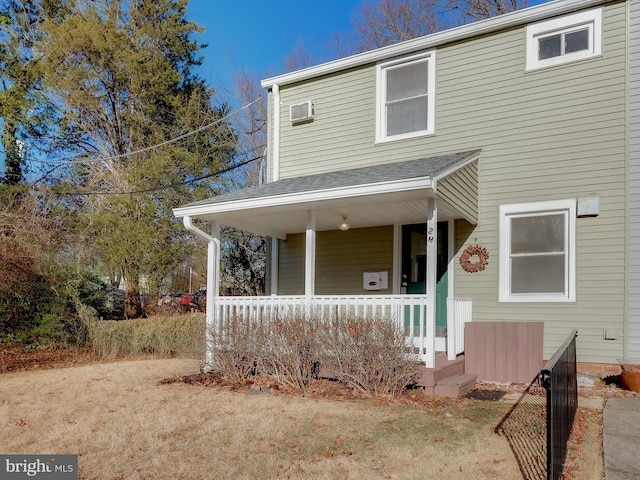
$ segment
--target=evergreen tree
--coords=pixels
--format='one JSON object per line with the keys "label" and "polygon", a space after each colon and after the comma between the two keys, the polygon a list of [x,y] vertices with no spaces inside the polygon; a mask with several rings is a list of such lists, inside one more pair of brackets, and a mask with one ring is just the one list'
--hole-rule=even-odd
{"label": "evergreen tree", "polygon": [[16,185],[24,179],[25,170],[26,148],[32,138],[41,137],[49,114],[39,90],[40,84],[40,57],[35,46],[40,35],[39,25],[42,21],[39,2],[30,1],[4,0],[0,7],[0,117],[2,121],[2,141],[5,169],[3,182],[10,185]]}
{"label": "evergreen tree", "polygon": [[214,174],[228,165],[234,150],[232,133],[224,118],[225,108],[212,108],[212,91],[191,70],[200,63],[196,55],[200,46],[190,38],[199,30],[195,24],[185,20],[186,0],[76,0],[63,16],[48,17],[44,22],[44,39],[40,44],[43,57],[42,72],[47,95],[57,107],[61,136],[67,139],[67,149],[74,152],[76,162],[68,180],[73,186],[71,199],[81,218],[85,241],[92,243],[96,256],[112,275],[115,283],[122,278],[126,288],[125,313],[129,318],[141,315],[140,280],[144,274],[154,284],[166,277],[187,254],[184,248],[184,230],[172,217],[170,209],[193,199],[210,195],[210,190],[185,183],[195,178]]}

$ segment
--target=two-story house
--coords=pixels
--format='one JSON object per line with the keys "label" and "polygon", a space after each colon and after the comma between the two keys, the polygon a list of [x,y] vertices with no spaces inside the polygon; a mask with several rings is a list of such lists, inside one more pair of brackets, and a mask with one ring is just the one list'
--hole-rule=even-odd
{"label": "two-story house", "polygon": [[[624,357],[640,357],[640,69],[640,0],[559,0],[264,80],[269,100],[268,183],[174,209],[187,227],[209,241],[208,327],[211,332],[231,311],[266,312],[286,306],[317,312],[352,311],[387,314],[404,325],[408,342],[430,367],[437,351],[460,354],[465,322],[544,322],[543,356],[548,359],[573,329],[578,329],[578,361],[613,365]],[[261,298],[218,298],[217,248],[221,223],[269,236],[269,295]],[[205,233],[191,223],[196,219],[211,222],[212,230]]]}

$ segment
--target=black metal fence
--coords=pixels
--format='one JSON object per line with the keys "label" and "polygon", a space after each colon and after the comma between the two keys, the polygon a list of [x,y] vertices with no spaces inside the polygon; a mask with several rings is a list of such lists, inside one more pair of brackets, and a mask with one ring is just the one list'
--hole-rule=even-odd
{"label": "black metal fence", "polygon": [[540,373],[540,383],[546,389],[547,405],[547,480],[556,480],[561,478],[567,451],[567,445],[573,424],[578,405],[577,371],[576,362],[576,339],[578,334],[575,329],[569,336]]}

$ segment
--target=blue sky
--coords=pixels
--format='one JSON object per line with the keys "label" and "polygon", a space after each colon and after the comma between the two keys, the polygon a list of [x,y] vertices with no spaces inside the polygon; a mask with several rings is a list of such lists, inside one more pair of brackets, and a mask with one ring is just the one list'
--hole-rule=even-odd
{"label": "blue sky", "polygon": [[[244,69],[260,80],[283,73],[284,60],[300,46],[311,55],[314,65],[335,58],[335,52],[330,45],[335,33],[347,33],[353,31],[352,21],[363,3],[371,3],[372,0],[274,0],[268,1],[246,0],[189,0],[187,19],[194,21],[206,30],[196,38],[201,43],[205,43],[209,46],[200,52],[204,57],[204,63],[197,73],[221,94],[232,95],[234,73]],[[527,0],[527,5],[532,6],[549,0]]]}
{"label": "blue sky", "polygon": [[231,88],[233,72],[244,69],[262,79],[281,73],[285,58],[300,45],[311,54],[315,64],[327,59],[327,47],[336,32],[344,33],[351,30],[351,20],[364,0],[324,0],[320,1],[298,0],[274,0],[268,1],[246,0],[190,0],[186,17],[204,27],[205,31],[197,37],[198,41],[209,44],[207,48],[201,52],[204,56],[204,63],[198,73],[214,88],[224,86]]}

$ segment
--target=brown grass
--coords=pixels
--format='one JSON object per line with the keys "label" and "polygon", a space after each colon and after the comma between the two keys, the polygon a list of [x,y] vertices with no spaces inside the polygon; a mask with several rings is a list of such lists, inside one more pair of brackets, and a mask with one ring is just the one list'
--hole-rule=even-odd
{"label": "brown grass", "polygon": [[[229,391],[222,388],[159,383],[163,379],[197,372],[201,362],[196,360],[168,359],[117,362],[51,370],[8,373],[0,376],[0,423],[3,453],[66,453],[79,454],[80,479],[272,479],[277,478],[308,479],[468,479],[520,479],[522,475],[507,440],[492,431],[512,405],[500,401],[423,399],[421,403],[364,399],[347,401],[281,394],[262,390]],[[583,456],[592,458],[602,454],[583,444],[575,463]],[[574,479],[597,479],[592,471],[575,473]]]}

